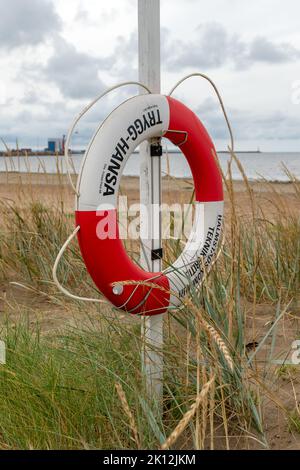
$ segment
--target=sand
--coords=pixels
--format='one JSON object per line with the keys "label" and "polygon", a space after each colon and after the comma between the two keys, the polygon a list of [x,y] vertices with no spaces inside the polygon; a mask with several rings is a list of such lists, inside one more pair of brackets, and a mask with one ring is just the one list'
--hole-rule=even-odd
{"label": "sand", "polygon": [[[31,201],[39,201],[42,203],[53,206],[64,201],[64,210],[71,213],[74,209],[74,195],[65,175],[59,175],[7,173],[0,173],[0,199],[10,201],[14,201],[21,205],[26,204]],[[261,206],[265,213],[269,215],[276,211],[276,204],[284,205],[286,209],[292,212],[300,213],[300,198],[295,195],[294,183],[280,183],[250,182],[249,184],[256,202]],[[190,203],[193,191],[193,183],[191,179],[180,179],[165,177],[162,182],[163,198],[163,203]],[[244,182],[236,181],[233,185],[236,209],[246,216],[251,212],[249,193]],[[120,193],[127,196],[130,203],[135,203],[139,201],[139,179],[136,177],[123,176],[121,183]],[[230,211],[229,196],[225,186],[225,215],[228,215]],[[298,182],[298,191],[300,191],[300,186]]]}

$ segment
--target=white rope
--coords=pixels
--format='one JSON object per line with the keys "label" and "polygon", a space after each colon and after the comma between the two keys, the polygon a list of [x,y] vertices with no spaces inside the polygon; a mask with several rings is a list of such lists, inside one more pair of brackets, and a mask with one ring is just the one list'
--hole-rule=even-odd
{"label": "white rope", "polygon": [[234,139],[232,129],[228,118],[222,98],[215,83],[206,75],[201,73],[195,72],[197,73],[192,73],[184,77],[176,83],[167,96],[171,96],[177,87],[181,84],[186,80],[192,77],[199,77],[203,78],[209,82],[212,86],[218,98],[220,105],[222,109],[223,113],[228,129],[230,137],[231,145],[232,146],[228,149],[233,152],[234,152]]}
{"label": "white rope", "polygon": [[69,297],[76,300],[92,302],[105,303],[107,304],[108,302],[104,300],[77,296],[71,293],[60,284],[57,277],[57,271],[58,265],[66,249],[70,243],[74,238],[80,229],[80,226],[77,226],[72,233],[65,242],[61,248],[58,254],[52,269],[52,274],[54,282],[59,290],[64,294]]}
{"label": "white rope", "polygon": [[70,170],[69,152],[69,148],[72,135],[76,126],[80,120],[99,100],[112,91],[118,88],[125,86],[131,85],[135,85],[139,86],[143,88],[150,94],[151,92],[149,88],[145,85],[139,82],[135,81],[126,81],[128,82],[123,82],[113,86],[109,88],[104,92],[98,96],[86,106],[84,108],[78,115],[73,122],[67,134],[65,145],[64,157],[65,157],[67,175],[71,186],[73,190],[77,197],[79,197],[79,193],[73,182]]}
{"label": "white rope", "polygon": [[[73,299],[82,301],[95,302],[109,304],[111,303],[105,300],[92,298],[82,297],[75,295],[71,293],[61,285],[57,277],[57,269],[60,261],[64,253],[68,246],[75,237],[80,229],[80,226],[77,226],[65,242],[61,248],[57,256],[52,270],[52,274],[54,282],[60,291],[67,296]],[[208,269],[204,274],[204,275],[196,289],[198,291],[206,279],[208,273],[212,268],[217,261],[223,249],[225,241],[225,230],[223,230],[223,234],[221,246]],[[132,292],[123,304],[115,307],[118,309],[122,309],[126,306],[140,286],[143,286],[143,281],[138,281]],[[161,272],[149,278],[146,282],[152,281],[161,277],[166,271],[170,272],[170,266]],[[152,288],[146,294],[139,305],[135,306],[133,310],[134,310],[144,303],[151,292],[155,285],[154,284]],[[128,281],[118,281],[118,284],[122,285],[126,285]],[[184,243],[181,239],[180,243]],[[160,309],[154,309],[153,311],[158,310]],[[173,273],[175,270],[173,267]],[[148,311],[152,312],[152,310]]]}

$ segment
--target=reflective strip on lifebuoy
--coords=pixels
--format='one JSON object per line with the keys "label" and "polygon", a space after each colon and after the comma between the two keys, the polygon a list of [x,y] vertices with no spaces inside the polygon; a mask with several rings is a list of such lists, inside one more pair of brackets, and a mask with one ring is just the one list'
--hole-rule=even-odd
{"label": "reflective strip on lifebuoy", "polygon": [[[213,154],[214,146],[207,132],[196,115],[179,101],[162,95],[148,94],[131,98],[114,110],[98,128],[87,149],[82,165],[77,186],[79,194],[77,201],[76,224],[80,226],[78,237],[82,255],[88,270],[97,287],[112,304],[131,313],[152,315],[165,312],[170,306],[179,306],[190,284],[197,285],[201,280],[204,270],[209,268],[219,240],[222,226],[223,208],[223,193],[221,176]],[[162,136],[167,137],[174,145],[179,145],[189,164],[193,177],[195,188],[195,217],[191,233],[183,251],[174,264],[161,273],[146,272],[135,264],[127,254],[119,235],[117,224],[117,202],[119,185],[125,164],[134,149],[144,140]],[[109,218],[116,227],[116,237],[100,239],[99,229],[102,220]],[[120,282],[120,289],[112,287],[115,282]],[[183,131],[187,138],[183,140],[183,134],[174,131]],[[134,285],[130,281],[138,283]]]}

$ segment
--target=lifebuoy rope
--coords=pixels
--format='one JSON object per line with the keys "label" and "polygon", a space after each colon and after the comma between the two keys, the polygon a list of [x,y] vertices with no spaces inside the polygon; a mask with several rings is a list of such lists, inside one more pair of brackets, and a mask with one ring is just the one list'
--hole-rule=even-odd
{"label": "lifebuoy rope", "polygon": [[195,77],[199,77],[204,79],[208,81],[212,86],[217,96],[224,116],[228,129],[230,136],[231,145],[230,148],[231,151],[234,152],[234,139],[232,130],[229,119],[227,115],[223,101],[223,100],[216,85],[211,78],[202,73],[198,72],[194,72],[194,73],[189,74],[184,77],[176,83],[170,91],[168,95],[169,96],[171,96],[175,90],[180,85],[185,81],[190,78]]}
{"label": "lifebuoy rope", "polygon": [[66,288],[63,287],[58,280],[57,275],[57,271],[58,265],[66,249],[70,243],[74,238],[80,229],[80,226],[78,225],[62,246],[58,254],[52,269],[52,274],[54,282],[60,291],[67,296],[75,300],[77,300],[90,302],[109,303],[105,300],[101,299],[97,299],[85,297],[81,297],[73,294],[69,292]]}
{"label": "lifebuoy rope", "polygon": [[73,122],[68,132],[65,144],[65,149],[64,154],[66,165],[66,169],[69,182],[73,190],[77,197],[79,197],[79,194],[73,182],[71,175],[70,169],[69,152],[69,148],[73,132],[76,126],[82,117],[101,99],[105,96],[112,91],[121,87],[131,85],[135,85],[139,86],[143,88],[151,95],[151,90],[144,84],[140,82],[134,81],[126,81],[128,82],[123,82],[113,86],[109,88],[104,92],[98,96],[85,107],[78,115]]}
{"label": "lifebuoy rope", "polygon": [[[59,290],[65,295],[75,300],[108,304],[111,304],[108,300],[84,297],[77,296],[71,293],[61,285],[57,277],[57,269],[60,261],[64,253],[68,246],[76,236],[81,226],[77,226],[62,246],[53,265],[52,273],[54,282]],[[135,285],[134,289],[130,295],[123,304],[115,308],[122,309],[127,305],[135,293],[140,286],[147,286],[151,288],[147,293],[140,303],[140,304],[135,307],[134,310],[144,303],[145,303],[153,288],[160,290],[168,294],[170,291],[161,286],[150,282],[160,277],[163,273],[160,273],[156,276],[154,276],[147,281],[137,281],[129,280],[112,282],[112,286],[122,285]],[[210,266],[210,271],[221,255],[225,242],[225,227],[223,230],[221,246],[220,247]],[[197,292],[207,278],[207,272],[204,268],[204,276],[196,288]],[[143,313],[144,315],[159,309],[154,309]],[[177,294],[172,291],[171,293],[176,296]],[[173,272],[176,271],[174,267]]]}

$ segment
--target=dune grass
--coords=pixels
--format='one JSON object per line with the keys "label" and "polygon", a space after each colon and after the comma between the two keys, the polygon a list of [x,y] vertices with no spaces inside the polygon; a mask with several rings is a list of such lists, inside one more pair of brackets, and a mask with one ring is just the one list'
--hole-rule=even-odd
{"label": "dune grass", "polygon": [[[45,297],[48,306],[66,310],[83,320],[56,330],[44,332],[39,325],[29,320],[32,312],[11,302],[4,301],[4,318],[1,334],[7,345],[7,364],[0,366],[0,449],[114,449],[159,448],[164,445],[174,448],[246,448],[255,445],[260,448],[268,448],[263,409],[265,399],[273,400],[289,422],[291,415],[273,397],[272,387],[275,377],[267,368],[260,369],[255,360],[266,340],[275,340],[273,323],[287,314],[290,303],[299,299],[300,269],[300,218],[282,205],[279,194],[274,194],[275,211],[270,216],[256,203],[249,183],[244,176],[249,198],[249,217],[237,214],[234,190],[229,171],[224,181],[229,197],[230,214],[227,218],[225,243],[215,266],[200,290],[191,289],[190,296],[178,311],[171,311],[165,323],[164,366],[164,396],[162,413],[158,412],[157,403],[148,400],[140,362],[141,341],[139,319],[128,320],[107,305],[85,304],[62,297],[52,282],[51,271],[57,252],[73,227],[73,215],[65,212],[62,204],[54,208],[44,206],[34,199],[25,207],[17,202],[1,201],[0,274],[2,283],[17,282],[32,290],[32,295]],[[98,295],[86,272],[76,243],[74,242],[60,265],[59,277],[63,284],[79,295]],[[255,329],[256,306],[263,302],[274,307],[274,319],[261,343],[250,353],[246,347],[245,324],[250,319]],[[170,262],[178,253],[178,243],[174,242],[169,244],[168,255]],[[299,197],[299,182],[293,180],[295,198]],[[10,320],[18,310],[18,319]],[[294,428],[298,418],[293,415]]]}

